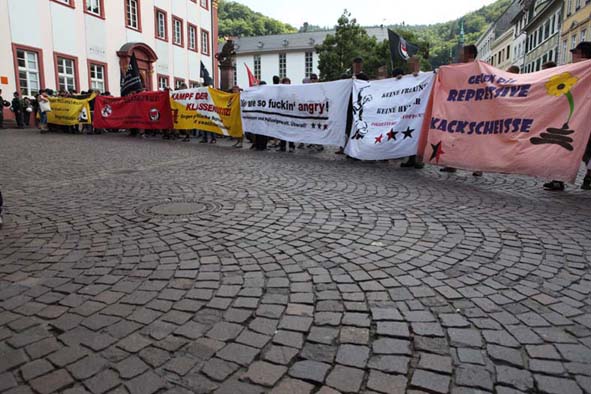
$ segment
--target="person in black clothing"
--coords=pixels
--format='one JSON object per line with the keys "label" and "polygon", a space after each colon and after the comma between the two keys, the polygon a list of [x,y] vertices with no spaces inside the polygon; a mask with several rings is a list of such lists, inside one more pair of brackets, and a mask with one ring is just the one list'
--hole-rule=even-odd
{"label": "person in black clothing", "polygon": [[18,128],[20,129],[24,128],[23,119],[23,105],[18,92],[14,92],[14,97],[12,101],[11,107],[13,112],[14,112]]}
{"label": "person in black clothing", "polygon": [[8,107],[10,106],[10,102],[6,101],[2,98],[2,91],[0,88],[0,129],[2,129],[4,128],[3,124],[4,118],[3,111],[4,107]]}
{"label": "person in black clothing", "polygon": [[[264,151],[267,149],[268,137],[264,135],[256,134],[254,134],[254,143],[253,145],[255,150],[260,151]],[[264,81],[260,81],[259,86],[263,86],[268,84]]]}

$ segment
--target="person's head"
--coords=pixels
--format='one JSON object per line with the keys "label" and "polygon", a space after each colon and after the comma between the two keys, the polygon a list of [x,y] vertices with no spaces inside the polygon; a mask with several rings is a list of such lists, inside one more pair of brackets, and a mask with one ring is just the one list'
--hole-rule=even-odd
{"label": "person's head", "polygon": [[232,93],[239,93],[243,90],[237,85],[234,85],[231,90]]}
{"label": "person's head", "polygon": [[280,83],[280,77],[276,75],[274,76],[273,77],[273,84],[276,85]]}
{"label": "person's head", "polygon": [[368,81],[370,80],[368,75],[363,72],[360,73],[356,75],[356,77],[359,80]]}
{"label": "person's head", "polygon": [[319,78],[317,74],[313,73],[310,76],[310,81],[313,83],[319,82]]}
{"label": "person's head", "polygon": [[353,61],[352,70],[354,75],[356,75],[362,73],[363,69],[363,58],[359,57],[357,57],[353,59]]}
{"label": "person's head", "polygon": [[587,41],[583,41],[585,42],[580,42],[577,46],[577,47],[571,50],[572,56],[572,62],[575,63],[591,59],[591,42]]}
{"label": "person's head", "polygon": [[15,91],[13,95],[15,96],[13,97],[19,97],[19,93]]}
{"label": "person's head", "polygon": [[401,68],[395,68],[392,72],[392,77],[394,78],[405,75],[404,74],[404,70]]}
{"label": "person's head", "polygon": [[344,74],[341,74],[340,79],[343,80],[349,79],[352,77],[348,74],[346,73],[342,73]]}
{"label": "person's head", "polygon": [[520,68],[517,66],[513,65],[507,69],[507,72],[515,74],[519,74],[520,72]]}
{"label": "person's head", "polygon": [[463,63],[467,63],[475,61],[478,55],[478,50],[476,46],[474,45],[467,45],[462,48],[462,61]]}
{"label": "person's head", "polygon": [[289,78],[285,77],[282,79],[281,80],[281,84],[285,84],[289,85],[291,84],[291,80]]}
{"label": "person's head", "polygon": [[550,61],[543,64],[542,63],[541,69],[544,70],[553,68],[557,67],[557,64],[555,62],[551,61]]}

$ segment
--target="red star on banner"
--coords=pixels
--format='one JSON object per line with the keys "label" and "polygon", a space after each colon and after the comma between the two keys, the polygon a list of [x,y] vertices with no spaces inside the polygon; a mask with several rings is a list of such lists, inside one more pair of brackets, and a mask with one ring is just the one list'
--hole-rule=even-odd
{"label": "red star on banner", "polygon": [[383,135],[381,134],[379,137],[375,137],[375,144],[381,144],[382,142]]}
{"label": "red star on banner", "polygon": [[435,158],[435,162],[438,164],[441,157],[441,156],[446,153],[443,151],[442,142],[437,143],[439,144],[431,144],[432,146],[433,152],[431,156],[430,161],[433,161]]}
{"label": "red star on banner", "polygon": [[387,133],[388,141],[392,140],[396,141],[396,134],[397,136],[398,132],[396,132],[392,129]]}

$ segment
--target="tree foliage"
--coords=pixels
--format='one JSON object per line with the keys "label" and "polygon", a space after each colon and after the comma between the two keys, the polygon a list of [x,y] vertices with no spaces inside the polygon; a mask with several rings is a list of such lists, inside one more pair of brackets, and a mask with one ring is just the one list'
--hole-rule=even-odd
{"label": "tree foliage", "polygon": [[250,36],[269,35],[291,33],[297,32],[297,29],[290,25],[268,17],[260,13],[255,12],[246,6],[232,1],[220,0],[218,9],[219,25],[219,33],[220,37],[235,36],[245,37]]}

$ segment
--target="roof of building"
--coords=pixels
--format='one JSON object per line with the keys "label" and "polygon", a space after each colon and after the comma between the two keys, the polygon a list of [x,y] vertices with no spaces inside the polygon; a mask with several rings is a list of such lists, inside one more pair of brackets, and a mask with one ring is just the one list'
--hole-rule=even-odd
{"label": "roof of building", "polygon": [[[253,53],[257,53],[314,49],[315,46],[322,44],[328,34],[335,35],[335,30],[299,33],[275,35],[248,37],[238,38],[235,42],[236,54]],[[388,39],[388,29],[385,27],[371,27],[365,29],[369,35],[375,37],[380,42]]]}

